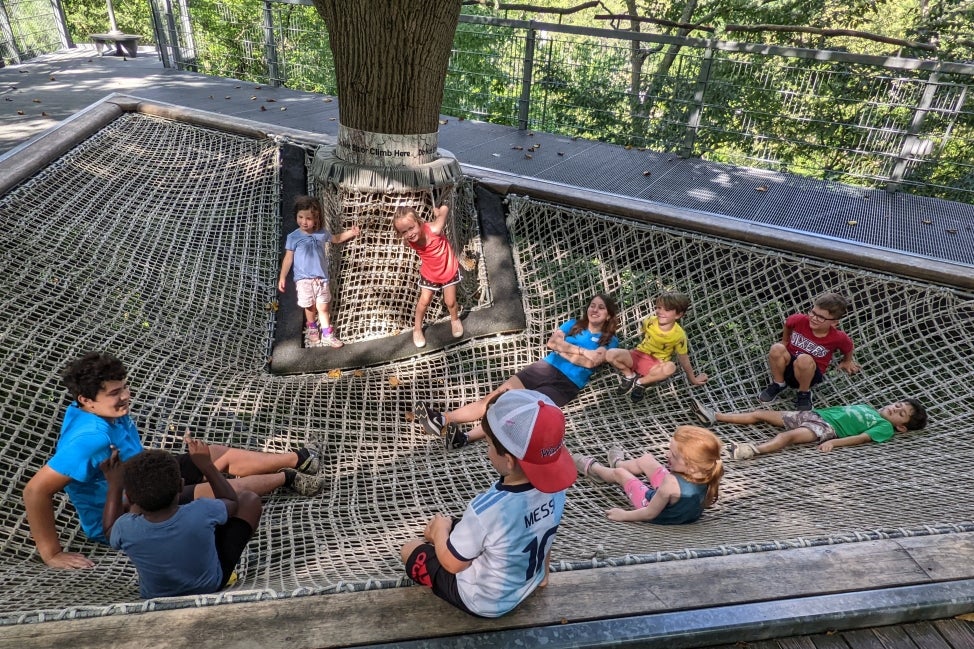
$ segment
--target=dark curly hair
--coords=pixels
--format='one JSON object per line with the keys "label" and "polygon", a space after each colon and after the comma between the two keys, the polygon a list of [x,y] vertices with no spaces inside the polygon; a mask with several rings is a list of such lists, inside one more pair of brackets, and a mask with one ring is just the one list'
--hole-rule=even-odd
{"label": "dark curly hair", "polygon": [[157,450],[146,450],[125,462],[123,469],[123,484],[126,495],[129,501],[139,506],[142,510],[150,512],[161,510],[169,506],[182,488],[182,479],[177,459],[169,451]]}
{"label": "dark curly hair", "polygon": [[127,369],[121,361],[109,353],[92,351],[75,360],[62,370],[61,375],[62,381],[75,400],[80,396],[94,400],[106,381],[119,381],[127,378]]}

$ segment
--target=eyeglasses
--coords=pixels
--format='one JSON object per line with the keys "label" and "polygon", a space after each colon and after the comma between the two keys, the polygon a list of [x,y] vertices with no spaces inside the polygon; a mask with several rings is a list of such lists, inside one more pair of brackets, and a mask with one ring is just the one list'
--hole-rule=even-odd
{"label": "eyeglasses", "polygon": [[828,317],[819,313],[813,309],[807,313],[808,317],[812,319],[823,321],[837,321],[839,318],[834,318]]}

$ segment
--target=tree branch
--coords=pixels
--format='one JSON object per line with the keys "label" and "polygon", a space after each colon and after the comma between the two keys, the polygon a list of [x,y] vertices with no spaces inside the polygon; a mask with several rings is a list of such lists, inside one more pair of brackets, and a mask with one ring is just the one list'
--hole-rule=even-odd
{"label": "tree branch", "polygon": [[754,32],[769,31],[806,33],[827,36],[846,36],[860,38],[884,43],[930,51],[934,51],[938,49],[936,45],[904,40],[861,31],[845,29],[827,29],[811,27],[788,25],[772,25],[768,24],[758,25],[739,25],[729,24],[724,27],[725,32]]}
{"label": "tree branch", "polygon": [[600,5],[599,0],[592,0],[570,8],[552,8],[540,6],[521,4],[502,3],[495,0],[463,0],[461,5],[478,5],[492,8],[495,10],[521,10],[536,13],[542,13],[562,15],[567,15],[595,7]]}
{"label": "tree branch", "polygon": [[649,23],[669,27],[673,27],[683,29],[690,31],[696,30],[714,33],[716,29],[710,26],[697,24],[686,23],[662,19],[628,15],[610,14],[608,15],[596,15],[593,19],[600,20],[626,20]]}

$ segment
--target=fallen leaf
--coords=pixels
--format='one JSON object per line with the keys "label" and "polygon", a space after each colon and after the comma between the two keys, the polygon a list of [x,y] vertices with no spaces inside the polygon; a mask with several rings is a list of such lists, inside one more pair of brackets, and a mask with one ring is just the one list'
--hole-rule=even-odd
{"label": "fallen leaf", "polygon": [[974,613],[966,613],[955,616],[955,619],[972,622],[974,622]]}
{"label": "fallen leaf", "polygon": [[282,106],[281,108],[280,106],[280,111],[286,111],[287,109],[287,107],[286,106]]}
{"label": "fallen leaf", "polygon": [[353,376],[359,378],[363,377],[365,374],[363,370],[359,369],[358,369],[353,372]]}
{"label": "fallen leaf", "polygon": [[24,115],[24,111],[20,110],[18,110],[17,113],[19,115]]}
{"label": "fallen leaf", "polygon": [[523,156],[527,159],[533,159],[533,156],[531,154],[527,154],[527,153]]}
{"label": "fallen leaf", "polygon": [[957,229],[954,229],[950,228],[952,229],[947,229],[946,232],[950,234],[957,234]]}
{"label": "fallen leaf", "polygon": [[227,100],[230,100],[231,98],[231,96],[225,96],[226,101]]}
{"label": "fallen leaf", "polygon": [[35,99],[37,98],[31,100],[33,101],[31,102],[36,103],[42,103],[40,99]]}
{"label": "fallen leaf", "polygon": [[49,115],[47,113],[42,111],[41,116],[44,117],[48,117]]}
{"label": "fallen leaf", "polygon": [[556,153],[558,154],[556,155],[560,156],[564,156],[565,154],[564,152],[560,151]]}
{"label": "fallen leaf", "polygon": [[332,379],[336,379],[340,378],[342,373],[340,369],[332,369],[327,372],[327,376]]}
{"label": "fallen leaf", "polygon": [[214,96],[213,95],[209,95],[209,99],[214,99]]}
{"label": "fallen leaf", "polygon": [[267,110],[265,106],[263,105],[262,104],[259,108],[259,110],[263,112]]}
{"label": "fallen leaf", "polygon": [[627,150],[627,151],[632,149],[633,147],[630,145],[625,145],[624,149]]}
{"label": "fallen leaf", "polygon": [[54,76],[50,76],[49,79],[51,81],[56,81],[56,78]]}
{"label": "fallen leaf", "polygon": [[647,170],[643,172],[642,175],[646,177],[650,177],[651,175],[651,171]]}
{"label": "fallen leaf", "polygon": [[444,125],[448,123],[448,120],[439,120],[439,124]]}
{"label": "fallen leaf", "polygon": [[859,223],[855,220],[850,220],[846,223],[850,226],[854,226],[858,224]]}
{"label": "fallen leaf", "polygon": [[258,85],[253,88],[256,90],[260,90],[262,87]]}
{"label": "fallen leaf", "polygon": [[529,137],[534,137],[534,132],[528,132],[527,135]]}
{"label": "fallen leaf", "polygon": [[251,96],[250,100],[251,99],[253,101],[257,100],[257,97],[255,96]]}
{"label": "fallen leaf", "polygon": [[329,121],[336,121],[337,118],[333,117],[331,117],[330,116]]}
{"label": "fallen leaf", "polygon": [[923,218],[922,223],[927,225],[932,224],[932,220],[928,219],[924,219]]}
{"label": "fallen leaf", "polygon": [[500,155],[501,154],[495,153],[490,154],[494,157],[500,157]]}
{"label": "fallen leaf", "polygon": [[334,100],[333,99],[329,97],[325,97],[323,101],[326,103],[330,103]]}
{"label": "fallen leaf", "polygon": [[761,192],[765,192],[769,189],[767,187],[762,185],[762,186],[757,187],[756,186],[755,191]]}
{"label": "fallen leaf", "polygon": [[518,145],[515,145],[511,147],[513,150],[523,150],[523,147]]}
{"label": "fallen leaf", "polygon": [[399,386],[400,385],[400,381],[397,376],[393,376],[389,377],[388,381],[390,385],[391,386],[395,388]]}
{"label": "fallen leaf", "polygon": [[269,103],[276,103],[276,99],[272,98],[267,98],[265,101]]}
{"label": "fallen leaf", "polygon": [[4,100],[12,103],[13,99],[9,97],[5,97]]}
{"label": "fallen leaf", "polygon": [[239,85],[234,86],[235,89],[239,89],[241,86]]}

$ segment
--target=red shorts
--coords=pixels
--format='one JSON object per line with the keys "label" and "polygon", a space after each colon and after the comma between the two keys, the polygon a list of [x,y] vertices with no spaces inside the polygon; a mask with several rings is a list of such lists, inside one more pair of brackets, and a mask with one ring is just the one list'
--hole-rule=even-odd
{"label": "red shorts", "polygon": [[657,358],[633,348],[630,353],[633,362],[632,367],[633,371],[641,376],[645,376],[655,367],[663,363]]}

